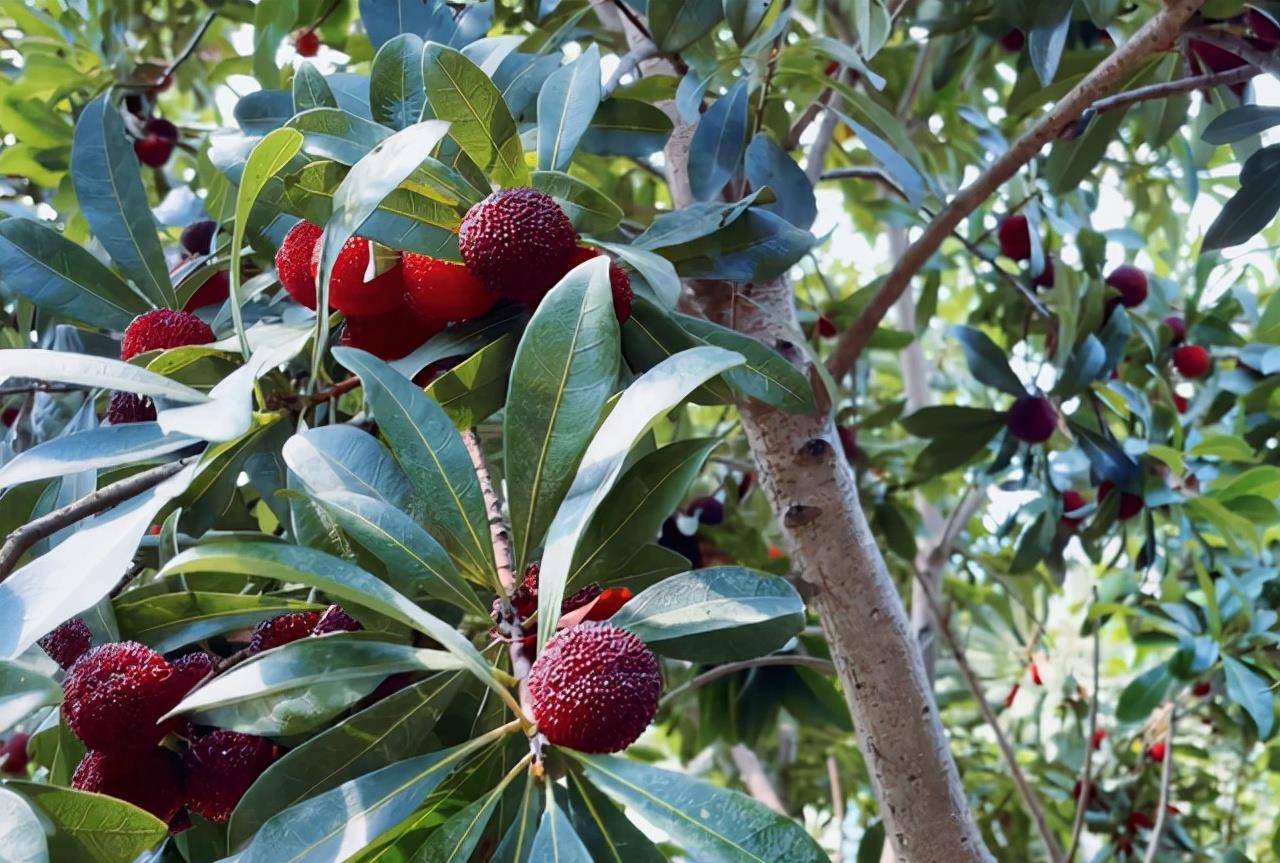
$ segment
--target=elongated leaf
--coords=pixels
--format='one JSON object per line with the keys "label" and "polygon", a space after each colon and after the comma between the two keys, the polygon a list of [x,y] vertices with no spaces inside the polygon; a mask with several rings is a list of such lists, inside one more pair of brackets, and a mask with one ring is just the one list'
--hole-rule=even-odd
{"label": "elongated leaf", "polygon": [[537,834],[534,838],[529,857],[529,863],[591,863],[592,859],[590,853],[577,835],[571,822],[549,794],[547,804],[543,811]]}
{"label": "elongated leaf", "polygon": [[77,119],[71,158],[71,176],[80,209],[94,234],[117,265],[145,296],[158,306],[172,308],[177,304],[137,160],[119,112],[105,94],[90,102]]}
{"label": "elongated leaf", "polygon": [[670,261],[654,252],[631,245],[625,245],[613,243],[600,243],[601,247],[614,255],[636,272],[643,280],[654,300],[661,306],[668,309],[674,308],[677,304],[682,286],[679,276]]}
{"label": "elongated leaf", "polygon": [[816,408],[809,382],[803,373],[780,355],[756,339],[702,319],[676,314],[676,319],[685,330],[703,342],[740,353],[746,360],[743,365],[725,373],[724,378],[738,392],[790,413],[812,413]]}
{"label": "elongated leaf", "polygon": [[440,359],[467,355],[495,341],[504,335],[522,330],[527,317],[523,305],[511,304],[501,304],[487,315],[450,327],[404,358],[391,363],[392,369],[411,379],[428,365]]}
{"label": "elongated leaf", "polygon": [[96,327],[121,330],[137,315],[147,311],[151,305],[90,253],[43,223],[23,218],[8,218],[0,222],[0,283],[47,312]]}
{"label": "elongated leaf", "polygon": [[591,859],[608,863],[663,863],[666,859],[650,840],[638,829],[616,805],[582,777],[578,770],[572,770],[567,777],[568,787],[564,807],[579,837],[592,855]]}
{"label": "elongated leaf", "polygon": [[256,594],[241,594],[198,591],[185,591],[131,599],[133,592],[127,592],[114,600],[114,613],[123,639],[138,641],[163,653],[228,632],[249,628],[270,617],[284,613],[311,610],[323,610],[323,605]]}
{"label": "elongated leaf", "polygon": [[814,237],[807,231],[797,228],[773,213],[752,207],[740,218],[709,236],[662,249],[661,254],[673,263],[681,277],[692,279],[720,279],[738,281],[765,281],[780,276],[803,257],[814,244]]}
{"label": "elongated leaf", "polygon": [[1027,47],[1033,67],[1042,85],[1048,87],[1053,83],[1064,48],[1071,19],[1071,11],[1069,6],[1060,19],[1055,22],[1036,27],[1029,32],[1027,40]]}
{"label": "elongated leaf", "polygon": [[1130,682],[1120,694],[1115,710],[1117,719],[1126,722],[1139,722],[1145,720],[1164,698],[1172,683],[1172,678],[1167,665],[1161,664],[1146,671]]}
{"label": "elongated leaf", "polygon": [[296,68],[293,83],[294,112],[298,113],[314,108],[338,108],[338,102],[323,75],[310,62],[304,61]]}
{"label": "elongated leaf", "polygon": [[496,679],[494,670],[469,641],[450,625],[415,605],[400,593],[368,573],[345,560],[309,548],[256,541],[207,544],[189,549],[170,561],[161,571],[161,576],[186,572],[216,572],[258,576],[317,588],[333,598],[375,611],[416,629],[432,638],[460,659],[466,668],[506,698],[511,696]]}
{"label": "elongated leaf", "polygon": [[752,187],[759,189],[767,187],[773,192],[777,200],[763,207],[802,229],[809,229],[818,215],[814,189],[803,169],[785,152],[769,134],[762,132],[753,137],[746,151],[745,162],[746,173]]}
{"label": "elongated leaf", "polygon": [[431,733],[457,694],[463,676],[457,672],[442,672],[396,693],[368,707],[288,752],[257,779],[234,809],[228,830],[230,847],[241,847],[272,816],[298,803],[379,768],[424,753],[432,738]]}
{"label": "elongated leaf", "polygon": [[431,382],[425,392],[439,404],[457,428],[463,430],[480,425],[501,409],[505,401],[516,344],[515,336],[505,335],[493,343],[486,346],[469,358],[454,366]]}
{"label": "elongated leaf", "polygon": [[374,46],[381,46],[401,34],[425,34],[431,25],[433,4],[419,0],[360,0],[359,9],[365,30]]}
{"label": "elongated leaf", "polygon": [[645,820],[667,833],[691,859],[713,863],[773,863],[784,860],[790,863],[825,863],[828,857],[799,823],[742,794],[623,758],[568,753],[583,764],[589,779],[612,798],[642,815]]}
{"label": "elongated leaf", "polygon": [[770,7],[770,0],[721,0],[726,21],[729,25],[736,44],[745,46],[759,27]]}
{"label": "elongated leaf", "polygon": [[564,497],[617,378],[620,362],[618,327],[610,292],[607,260],[598,256],[573,269],[546,295],[533,316],[517,350],[512,372],[504,425],[504,458],[517,571],[523,571]]}
{"label": "elongated leaf", "polygon": [[698,347],[678,354],[656,365],[627,388],[597,432],[583,457],[574,480],[549,529],[542,560],[539,585],[538,644],[543,645],[554,633],[569,571],[579,540],[589,521],[620,475],[627,454],[635,443],[670,409],[685,400],[692,391],[712,377],[743,362],[742,355],[712,347]]}
{"label": "elongated leaf", "polygon": [[331,159],[346,165],[354,165],[378,144],[390,137],[392,133],[386,127],[341,110],[332,108],[315,108],[299,114],[288,121],[288,127],[302,132],[304,137],[303,151],[316,158]]}
{"label": "elongated leaf", "polygon": [[593,42],[577,59],[558,70],[547,79],[539,93],[537,105],[538,127],[538,167],[545,171],[563,171],[567,169],[579,141],[588,128],[601,99],[601,76],[599,47]]}
{"label": "elongated leaf", "polygon": [[486,510],[474,467],[453,424],[436,402],[378,358],[353,348],[334,349],[334,357],[362,378],[367,408],[374,415],[398,463],[407,475],[425,509],[422,515],[433,535],[443,543],[463,571],[485,582],[495,577]]}
{"label": "elongated leaf", "polygon": [[474,801],[451,817],[431,834],[430,838],[418,849],[413,858],[413,863],[465,863],[469,860],[483,837],[485,829],[500,799],[505,786],[500,786],[493,791]]}
{"label": "elongated leaf", "polygon": [[1223,112],[1212,120],[1204,130],[1201,137],[1205,142],[1218,145],[1237,142],[1280,124],[1280,107],[1275,107],[1256,105],[1242,105]]}
{"label": "elongated leaf", "polygon": [[15,663],[0,661],[0,732],[5,731],[41,707],[61,702],[61,687],[50,678]]}
{"label": "elongated leaf", "polygon": [[111,467],[147,460],[179,450],[198,442],[196,438],[178,434],[166,435],[154,421],[96,428],[54,438],[23,452],[0,468],[0,488],[23,483],[60,476],[79,471]]}
{"label": "elongated leaf", "polygon": [[281,450],[285,461],[313,494],[335,491],[346,491],[383,500],[395,507],[401,507],[408,499],[410,488],[407,477],[376,438],[361,430],[348,425],[339,425],[310,429],[289,439]]}
{"label": "elongated leaf", "polygon": [[1223,663],[1228,697],[1243,708],[1253,721],[1260,739],[1265,740],[1271,736],[1275,723],[1275,705],[1270,682],[1243,662],[1230,656],[1224,656]]}
{"label": "elongated leaf", "polygon": [[607,233],[617,227],[624,215],[622,209],[612,200],[589,184],[570,175],[557,171],[535,171],[532,175],[532,186],[554,197],[565,211],[576,230],[589,233]]}
{"label": "elongated leaf", "polygon": [[1271,145],[1253,154],[1240,171],[1240,189],[1224,206],[1207,231],[1202,247],[1205,251],[1230,247],[1244,242],[1267,226],[1280,210],[1280,145]]}
{"label": "elongated leaf", "polygon": [[406,514],[380,499],[344,492],[327,492],[317,497],[317,501],[352,538],[385,564],[388,579],[392,586],[410,598],[431,597],[442,600],[482,616],[488,613],[471,588],[458,573],[447,553],[441,545]]}
{"label": "elongated leaf", "polygon": [[720,3],[697,0],[651,0],[648,9],[649,27],[656,45],[664,52],[678,52],[687,47],[707,33],[722,19],[724,11]]}
{"label": "elongated leaf", "polygon": [[470,60],[457,51],[439,44],[428,43],[423,56],[423,75],[429,102],[436,117],[450,122],[449,135],[471,159],[496,182],[505,186],[528,185],[529,173],[524,158],[517,127],[503,98],[491,79]]}
{"label": "elongated leaf", "polygon": [[38,816],[22,796],[4,787],[0,787],[0,846],[6,859],[26,863],[49,863],[48,849],[44,831]]}
{"label": "elongated leaf", "polygon": [[397,130],[405,128],[417,122],[426,103],[426,96],[422,68],[424,43],[420,37],[412,32],[404,32],[385,42],[375,56],[370,75],[370,106],[373,118],[383,124]]}
{"label": "elongated leaf", "polygon": [[134,860],[167,837],[167,825],[152,815],[126,802],[108,796],[33,782],[9,780],[5,787],[24,798],[52,830],[46,836],[50,858],[54,861],[75,861],[79,863],[117,863]]}
{"label": "elongated leaf", "polygon": [[743,80],[714,102],[701,116],[691,142],[688,163],[689,180],[694,197],[699,201],[708,201],[717,195],[739,169],[745,152],[748,114],[748,86]]}
{"label": "elongated leaf", "polygon": [[970,372],[980,382],[998,389],[1010,395],[1021,397],[1027,394],[1026,388],[1009,366],[1006,354],[982,331],[966,326],[955,326],[953,331],[963,348]]}
{"label": "elongated leaf", "polygon": [[11,349],[0,352],[0,381],[10,377],[27,378],[81,385],[87,387],[117,389],[187,403],[199,404],[211,401],[205,394],[184,385],[125,362],[94,356],[39,349]]}
{"label": "elongated leaf", "polygon": [[580,148],[593,154],[627,156],[644,158],[661,151],[669,138],[673,128],[672,119],[658,107],[637,99],[611,98],[603,101],[597,109],[590,126],[580,143]]}

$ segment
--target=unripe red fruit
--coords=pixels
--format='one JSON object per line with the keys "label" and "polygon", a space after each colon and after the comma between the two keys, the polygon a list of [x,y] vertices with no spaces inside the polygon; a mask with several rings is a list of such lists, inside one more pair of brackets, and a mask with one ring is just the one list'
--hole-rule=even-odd
{"label": "unripe red fruit", "polygon": [[1045,396],[1025,396],[1016,400],[1010,408],[1006,416],[1006,423],[1010,433],[1020,440],[1030,443],[1038,443],[1048,440],[1055,430],[1058,416],[1053,404]]}
{"label": "unripe red fruit", "polygon": [[298,55],[307,58],[314,57],[318,52],[321,42],[319,37],[314,30],[305,30],[297,35],[295,39],[295,49]]}
{"label": "unripe red fruit", "polygon": [[[624,323],[630,318],[633,294],[628,272],[610,259],[609,276],[615,314],[620,325]],[[600,250],[589,247],[578,247],[576,251],[570,256],[565,267],[565,273],[579,265],[603,254]]]}
{"label": "unripe red fruit", "polygon": [[135,753],[154,747],[175,723],[157,724],[159,719],[170,711],[188,691],[189,678],[174,672],[173,666],[157,652],[135,642],[121,642],[102,645],[87,652],[73,665],[64,682],[63,718],[67,725],[90,749],[106,752]]}
{"label": "unripe red fruit", "polygon": [[[1126,520],[1138,514],[1143,508],[1144,502],[1141,496],[1127,492],[1122,492],[1118,512],[1118,519]],[[1115,488],[1115,484],[1110,481],[1104,481],[1098,486],[1097,498],[1101,504]]]}
{"label": "unripe red fruit", "polygon": [[1185,321],[1181,316],[1175,315],[1167,316],[1162,323],[1169,328],[1172,334],[1171,343],[1175,345],[1179,344],[1185,341],[1186,337],[1186,326]]}
{"label": "unripe red fruit", "polygon": [[1209,371],[1211,366],[1211,357],[1207,349],[1199,345],[1183,345],[1173,350],[1173,364],[1182,376],[1191,379],[1203,378]]}
{"label": "unripe red fruit", "polygon": [[590,622],[562,631],[550,640],[531,668],[528,681],[537,726],[551,743],[588,753],[609,753],[623,750],[639,737],[656,713],[663,683],[656,656],[637,636],[605,622]]}
{"label": "unripe red fruit", "polygon": [[1081,519],[1070,517],[1069,513],[1077,511],[1086,505],[1087,501],[1078,491],[1072,490],[1068,490],[1062,494],[1062,506],[1064,514],[1061,519],[1061,523],[1068,527],[1074,527],[1080,523]]}
{"label": "unripe red fruit", "polygon": [[1054,260],[1051,255],[1046,254],[1044,258],[1044,266],[1039,275],[1035,276],[1032,280],[1033,287],[1040,288],[1052,288],[1055,283],[1055,277]]}
{"label": "unripe red fruit", "polygon": [[834,323],[824,314],[818,317],[816,326],[816,330],[819,336],[823,338],[830,338],[836,335],[837,329]]}
{"label": "unripe red fruit", "polygon": [[227,730],[217,729],[192,741],[183,758],[187,773],[187,806],[212,822],[226,822],[237,804],[251,785],[278,757],[279,749],[268,739]]}
{"label": "unripe red fruit", "polygon": [[16,732],[0,747],[0,773],[12,775],[25,775],[29,761],[28,745],[29,735],[22,732]]}
{"label": "unripe red fruit", "polygon": [[421,318],[409,308],[401,308],[382,315],[348,317],[339,338],[340,344],[367,351],[384,360],[393,360],[406,356],[444,328],[445,324]]}
{"label": "unripe red fruit", "polygon": [[1097,728],[1093,733],[1091,743],[1094,750],[1100,749],[1107,736],[1107,732],[1101,728]]}
{"label": "unripe red fruit", "polygon": [[1212,691],[1212,684],[1207,681],[1199,681],[1192,686],[1192,693],[1195,697],[1202,698],[1208,696]]}
{"label": "unripe red fruit", "polygon": [[776,545],[770,545],[767,550],[767,556],[771,559],[779,559],[784,556],[784,552]]}
{"label": "unripe red fruit", "polygon": [[470,208],[460,225],[459,242],[462,257],[467,266],[491,288],[506,296],[525,302],[537,302],[565,273],[565,264],[575,251],[578,238],[569,219],[553,198],[532,188],[516,188],[496,192]]}
{"label": "unripe red fruit", "polygon": [[219,305],[227,300],[230,294],[230,282],[229,273],[224,270],[218,270],[211,274],[190,297],[183,306],[183,310],[187,312],[213,305]]}
{"label": "unripe red fruit", "polygon": [[249,648],[250,653],[256,653],[274,648],[309,636],[321,618],[321,611],[306,611],[281,614],[261,622],[254,628],[251,638]]}
{"label": "unripe red fruit", "polygon": [[54,660],[63,670],[67,670],[85,653],[89,650],[91,643],[91,632],[81,618],[75,617],[64,622],[43,637],[39,639],[38,644],[50,658]]}
{"label": "unripe red fruit", "polygon": [[1153,760],[1157,762],[1163,762],[1166,754],[1166,743],[1162,740],[1150,745],[1147,751],[1148,756]]}
{"label": "unripe red fruit", "polygon": [[106,422],[111,425],[118,425],[137,422],[154,421],[158,416],[153,402],[149,397],[123,391],[116,391],[112,395],[105,418]]}
{"label": "unripe red fruit", "polygon": [[288,232],[275,256],[275,263],[281,284],[293,299],[301,305],[314,310],[316,305],[316,282],[311,263],[318,246],[318,242],[324,229],[303,219],[295,224]]}
{"label": "unripe red fruit", "polygon": [[153,747],[133,754],[122,754],[90,751],[77,766],[72,781],[72,787],[84,791],[103,794],[131,803],[165,821],[172,819],[184,803],[184,793],[181,763],[177,755],[167,749]]}
{"label": "unripe red fruit", "polygon": [[125,330],[121,345],[121,359],[127,361],[140,354],[153,350],[165,350],[181,346],[205,344],[215,341],[215,336],[210,326],[192,313],[167,309],[157,309],[136,317]]}
{"label": "unripe red fruit", "polygon": [[1010,30],[1001,37],[999,43],[1005,51],[1012,53],[1021,51],[1025,43],[1025,34],[1019,29],[1015,28]]}
{"label": "unripe red fruit", "polygon": [[406,251],[402,256],[403,280],[406,301],[420,317],[449,322],[464,321],[485,314],[499,300],[499,294],[490,289],[464,265]]}
{"label": "unripe red fruit", "polygon": [[1106,277],[1105,284],[1118,292],[1120,303],[1126,307],[1131,308],[1141,304],[1146,298],[1148,294],[1148,280],[1146,275],[1142,270],[1130,265],[1122,265],[1114,270]]}
{"label": "unripe red fruit", "polygon": [[1001,254],[1012,259],[1020,261],[1027,260],[1031,257],[1031,241],[1027,216],[1020,214],[1014,214],[1005,217],[998,223],[997,234]]}
{"label": "unripe red fruit", "polygon": [[216,221],[205,219],[188,224],[180,233],[180,245],[189,255],[207,255],[211,250],[212,239],[217,227]]}
{"label": "unripe red fruit", "polygon": [[[404,291],[402,276],[402,265],[398,259],[394,266],[366,282],[365,277],[370,259],[370,242],[359,237],[350,237],[342,247],[334,263],[329,284],[329,306],[351,316],[375,316],[391,312],[402,304]],[[310,267],[313,281],[317,280],[320,262],[321,244],[315,243]]]}

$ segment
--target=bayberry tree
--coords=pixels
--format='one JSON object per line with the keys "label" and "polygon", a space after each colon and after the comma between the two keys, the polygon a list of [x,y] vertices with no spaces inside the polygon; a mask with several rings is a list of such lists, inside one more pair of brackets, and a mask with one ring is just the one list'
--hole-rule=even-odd
{"label": "bayberry tree", "polygon": [[1276,291],[1277,109],[1256,104],[1280,68],[1278,4],[1229,0],[647,0],[446,3],[439,0],[286,0],[112,4],[0,2],[0,296],[4,311],[0,360],[0,859],[27,861],[714,861],[1261,860],[1278,853],[1274,817],[1280,510],[1280,291]]}

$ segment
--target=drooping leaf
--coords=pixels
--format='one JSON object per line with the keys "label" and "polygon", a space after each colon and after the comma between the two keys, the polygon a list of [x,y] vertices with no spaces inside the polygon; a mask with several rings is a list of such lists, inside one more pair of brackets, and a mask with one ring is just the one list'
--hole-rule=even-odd
{"label": "drooping leaf", "polygon": [[612,200],[589,184],[568,174],[557,171],[535,171],[532,175],[532,186],[554,197],[569,217],[575,229],[581,232],[606,234],[616,228],[624,215],[622,209]]}
{"label": "drooping leaf", "polygon": [[955,326],[952,331],[960,342],[971,374],[980,382],[1018,398],[1027,395],[1025,387],[1010,367],[1005,353],[982,331],[966,326]]}
{"label": "drooping leaf", "polygon": [[592,860],[613,863],[663,863],[666,859],[655,846],[628,818],[617,806],[592,785],[584,780],[579,771],[573,770],[567,776],[568,789],[563,807],[578,835],[592,856]]}
{"label": "drooping leaf", "polygon": [[813,186],[804,171],[776,142],[768,133],[760,132],[753,137],[747,149],[745,159],[746,175],[752,186],[757,189],[768,187],[776,197],[776,201],[762,206],[796,226],[808,230],[817,217],[817,206]]}
{"label": "drooping leaf", "polygon": [[671,118],[656,106],[642,100],[613,97],[600,103],[588,129],[578,145],[583,151],[599,155],[612,155],[644,158],[661,151],[670,137],[673,127]]}
{"label": "drooping leaf", "polygon": [[1205,142],[1218,145],[1234,143],[1280,124],[1280,107],[1256,105],[1243,105],[1227,110],[1215,117],[1204,130],[1201,137]]}
{"label": "drooping leaf", "polygon": [[744,364],[725,373],[724,378],[738,392],[789,413],[810,413],[816,409],[811,387],[804,374],[779,354],[756,339],[703,319],[678,314],[674,317],[684,329],[703,342],[740,353],[745,359]]}
{"label": "drooping leaf", "polygon": [[716,196],[739,169],[745,152],[748,114],[748,84],[744,81],[737,84],[717,100],[702,114],[690,145],[688,164],[689,181],[694,198],[699,201],[707,201]]}
{"label": "drooping leaf", "polygon": [[538,167],[544,171],[563,171],[568,168],[578,143],[587,130],[601,99],[601,76],[599,47],[593,42],[577,59],[558,70],[547,79],[540,90],[537,103],[538,129]]}
{"label": "drooping leaf", "polygon": [[22,796],[8,788],[0,787],[0,846],[7,858],[25,863],[49,863],[49,854],[44,830],[36,813]]}
{"label": "drooping leaf", "polygon": [[673,263],[681,278],[757,282],[770,280],[781,276],[804,256],[814,244],[814,238],[809,232],[795,227],[773,213],[752,207],[744,215],[727,226],[703,238],[661,249],[661,254]]}
{"label": "drooping leaf", "polygon": [[47,441],[21,453],[0,468],[0,488],[64,475],[78,471],[104,468],[144,461],[177,451],[198,443],[198,439],[180,434],[165,434],[154,421],[113,426],[104,426],[64,435]]}
{"label": "drooping leaf", "polygon": [[1272,145],[1256,152],[1246,161],[1240,172],[1240,190],[1226,203],[1205,234],[1202,251],[1206,251],[1225,248],[1243,243],[1270,223],[1280,209],[1280,145]]}

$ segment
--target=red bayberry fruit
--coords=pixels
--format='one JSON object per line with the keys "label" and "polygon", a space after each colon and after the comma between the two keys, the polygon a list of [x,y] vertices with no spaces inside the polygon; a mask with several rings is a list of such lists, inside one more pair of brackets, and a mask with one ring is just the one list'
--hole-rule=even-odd
{"label": "red bayberry fruit", "polygon": [[0,772],[11,775],[25,775],[29,761],[28,745],[29,735],[22,732],[12,734],[0,747]]}
{"label": "red bayberry fruit", "polygon": [[499,294],[489,288],[464,265],[442,260],[411,252],[405,252],[402,257],[405,297],[410,306],[423,318],[448,322],[463,321],[485,314],[499,300]]}
{"label": "red bayberry fruit", "polygon": [[1093,733],[1091,741],[1092,748],[1096,750],[1100,749],[1107,736],[1107,732],[1101,728],[1097,728]]}
{"label": "red bayberry fruit", "polygon": [[63,670],[67,670],[85,653],[89,650],[91,642],[91,632],[81,618],[75,617],[64,622],[38,641],[39,645],[49,657],[55,661]]}
{"label": "red bayberry fruit", "polygon": [[[1118,512],[1119,519],[1126,520],[1138,514],[1143,508],[1143,498],[1139,495],[1122,491]],[[1116,485],[1110,481],[1104,481],[1098,486],[1097,497],[1100,502],[1105,501]]]}
{"label": "red bayberry fruit", "polygon": [[819,336],[823,338],[829,338],[834,337],[837,333],[837,329],[834,323],[824,314],[820,314],[817,320],[816,329]]}
{"label": "red bayberry fruit", "polygon": [[1004,50],[1011,53],[1015,53],[1021,51],[1025,44],[1025,34],[1019,29],[1015,28],[1010,30],[1001,37],[999,43]]}
{"label": "red bayberry fruit", "polygon": [[1053,404],[1045,396],[1024,396],[1013,403],[1006,415],[1006,424],[1010,433],[1020,440],[1030,443],[1038,443],[1048,440],[1055,430],[1058,416]]}
{"label": "red bayberry fruit", "polygon": [[1212,684],[1208,681],[1199,681],[1192,686],[1192,693],[1195,697],[1204,698],[1212,693]]}
{"label": "red bayberry fruit", "polygon": [[1055,277],[1054,260],[1051,255],[1046,254],[1044,258],[1044,266],[1040,273],[1032,279],[1032,286],[1038,288],[1052,288],[1055,283]]}
{"label": "red bayberry fruit", "polygon": [[226,822],[237,804],[251,785],[273,762],[279,755],[277,747],[267,738],[219,729],[203,735],[192,742],[183,759],[187,772],[187,804],[193,811],[214,822]]}
{"label": "red bayberry fruit", "polygon": [[1147,754],[1151,759],[1157,762],[1163,762],[1166,754],[1166,745],[1164,741],[1160,740],[1152,744],[1148,747]]}
{"label": "red bayberry fruit", "polygon": [[1080,518],[1070,517],[1070,513],[1077,511],[1085,506],[1087,502],[1083,495],[1074,490],[1068,490],[1062,494],[1062,506],[1064,514],[1060,522],[1065,526],[1073,528],[1079,524],[1081,520]]}
{"label": "red bayberry fruit", "polygon": [[149,135],[135,140],[133,145],[136,157],[144,165],[154,168],[162,167],[168,160],[174,148],[174,143],[154,135]]}
{"label": "red bayberry fruit", "polygon": [[1039,686],[1043,685],[1043,681],[1036,663],[1032,661],[1029,665],[1029,673],[1033,684]]}
{"label": "red bayberry fruit", "polygon": [[90,751],[77,766],[72,781],[72,787],[84,791],[103,794],[131,803],[167,822],[175,816],[184,803],[183,775],[179,758],[172,751],[154,746],[136,753],[124,754]]}
{"label": "red bayberry fruit", "polygon": [[723,503],[713,496],[702,496],[692,500],[686,508],[686,513],[690,515],[696,515],[701,524],[713,526],[722,524],[725,512]]}
{"label": "red bayberry fruit", "polygon": [[1180,414],[1185,414],[1189,406],[1189,400],[1185,397],[1175,392],[1172,395],[1172,400],[1176,410]]}
{"label": "red bayberry fruit", "polygon": [[1202,378],[1209,372],[1211,365],[1211,357],[1207,349],[1199,345],[1181,345],[1173,351],[1173,364],[1181,375],[1190,379]]}
{"label": "red bayberry fruit", "polygon": [[214,657],[202,651],[196,651],[183,656],[173,662],[174,673],[180,682],[175,686],[180,686],[184,695],[193,689],[215,673],[216,667],[216,661]]}
{"label": "red bayberry fruit", "polygon": [[67,725],[90,749],[114,753],[134,753],[154,747],[170,729],[172,723],[158,724],[158,720],[172,709],[187,691],[186,678],[175,674],[173,666],[159,653],[136,642],[119,642],[102,645],[87,652],[73,665],[64,682],[63,718]]}
{"label": "red bayberry fruit", "polygon": [[362,349],[385,360],[393,360],[406,356],[444,328],[444,322],[435,322],[421,318],[411,310],[402,308],[382,315],[348,317],[339,340],[342,345]]}
{"label": "red bayberry fruit", "polygon": [[218,270],[211,274],[190,297],[183,306],[183,310],[187,312],[213,305],[219,305],[228,299],[230,292],[230,280],[228,272],[224,270]]}
{"label": "red bayberry fruit", "polygon": [[205,344],[215,341],[215,336],[210,326],[192,313],[167,309],[157,309],[136,317],[125,330],[121,345],[121,359],[127,361],[140,354],[153,350],[164,350],[182,346]]}
{"label": "red bayberry fruit", "polygon": [[1154,826],[1154,822],[1150,814],[1142,811],[1135,811],[1129,814],[1127,822],[1130,831],[1135,831],[1139,829],[1150,829]]}
{"label": "red bayberry fruit", "polygon": [[18,408],[13,407],[9,407],[0,412],[0,426],[7,428],[11,427],[18,418],[20,412]]}
{"label": "red bayberry fruit", "polygon": [[317,54],[321,44],[318,34],[313,29],[310,29],[299,32],[295,38],[295,50],[299,56],[308,58],[313,57]]}
{"label": "red bayberry fruit", "polygon": [[1148,280],[1146,275],[1142,270],[1130,265],[1122,265],[1114,270],[1106,277],[1105,284],[1119,293],[1119,302],[1126,307],[1131,308],[1141,304],[1146,298],[1148,294]]}
{"label": "red bayberry fruit", "polygon": [[842,425],[837,428],[837,435],[839,439],[842,451],[847,461],[851,464],[854,464],[859,454],[857,443],[857,430],[854,426]]}
{"label": "red bayberry fruit", "polygon": [[489,286],[503,295],[526,302],[535,302],[558,281],[565,271],[565,264],[575,251],[578,238],[567,216],[553,198],[532,188],[516,188],[496,192],[472,207],[461,222],[459,233],[460,252],[466,265]]}
{"label": "red bayberry fruit", "polygon": [[183,229],[180,235],[180,245],[189,255],[206,255],[210,253],[212,246],[212,240],[218,224],[214,221],[206,219],[197,221],[189,224]]}
{"label": "red bayberry fruit", "polygon": [[771,559],[779,559],[784,556],[783,552],[777,545],[770,545],[767,549],[767,556]]}
{"label": "red bayberry fruit", "polygon": [[1020,684],[1015,683],[1004,699],[1004,706],[1006,709],[1011,707],[1015,701],[1020,689]]}
{"label": "red bayberry fruit", "polygon": [[[351,237],[343,246],[335,260],[329,284],[329,306],[346,314],[354,316],[376,316],[391,312],[402,305],[404,297],[401,262],[397,260],[394,266],[368,281],[364,281],[370,260],[370,241],[359,237]],[[310,267],[313,280],[318,278],[319,260],[322,247],[320,243],[315,243]]]}
{"label": "red bayberry fruit", "polygon": [[[630,318],[633,295],[629,276],[625,270],[610,259],[609,271],[610,285],[615,315],[621,325]],[[565,273],[579,265],[604,253],[591,247],[578,247],[570,257],[565,267]]]}
{"label": "red bayberry fruit", "polygon": [[1031,242],[1028,219],[1024,214],[1014,214],[1005,217],[998,223],[997,234],[1001,254],[1018,261],[1028,260],[1031,256]]}
{"label": "red bayberry fruit", "polygon": [[340,605],[335,604],[329,606],[322,614],[312,630],[312,635],[321,635],[336,632],[351,632],[363,630],[363,626],[346,612]]}
{"label": "red bayberry fruit", "polygon": [[1175,345],[1179,344],[1185,341],[1186,337],[1186,326],[1185,321],[1181,316],[1175,315],[1167,316],[1162,323],[1169,328],[1172,334],[1171,343]]}
{"label": "red bayberry fruit", "polygon": [[249,648],[250,653],[256,653],[277,647],[309,636],[321,618],[322,613],[317,611],[306,611],[281,614],[260,622],[254,629],[251,638]]}
{"label": "red bayberry fruit", "polygon": [[150,397],[142,396],[128,392],[118,391],[113,393],[108,408],[105,419],[108,424],[115,425],[138,422],[154,421],[157,417],[156,409]]}
{"label": "red bayberry fruit", "polygon": [[623,750],[638,738],[656,714],[662,681],[656,656],[638,637],[606,622],[590,622],[562,631],[550,640],[532,667],[527,680],[539,729],[551,743],[588,753],[609,753]]}
{"label": "red bayberry fruit", "polygon": [[289,230],[275,256],[275,262],[280,283],[294,300],[304,306],[314,310],[316,305],[316,282],[311,262],[318,248],[318,242],[323,233],[323,228],[302,219]]}

